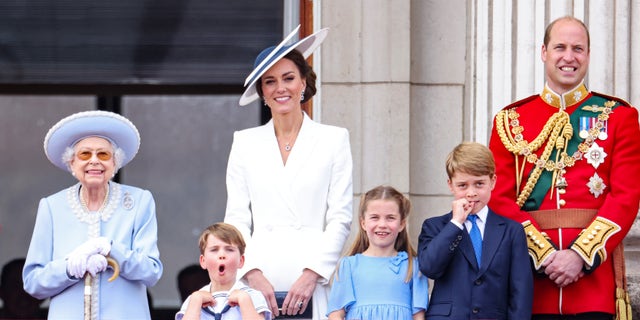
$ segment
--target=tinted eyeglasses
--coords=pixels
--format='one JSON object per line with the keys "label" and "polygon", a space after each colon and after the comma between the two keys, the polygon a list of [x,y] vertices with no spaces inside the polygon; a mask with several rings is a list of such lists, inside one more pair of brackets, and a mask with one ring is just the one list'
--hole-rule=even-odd
{"label": "tinted eyeglasses", "polygon": [[112,153],[108,151],[98,151],[94,152],[87,150],[83,150],[85,151],[79,151],[76,155],[76,157],[80,160],[85,161],[91,159],[94,154],[95,154],[98,159],[104,161],[110,160],[112,157]]}

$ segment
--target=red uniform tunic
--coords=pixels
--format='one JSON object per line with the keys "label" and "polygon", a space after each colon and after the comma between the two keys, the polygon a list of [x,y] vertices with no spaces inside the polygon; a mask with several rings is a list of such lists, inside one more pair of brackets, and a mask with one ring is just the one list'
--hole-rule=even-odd
{"label": "red uniform tunic", "polygon": [[[627,233],[636,217],[640,198],[640,131],[637,110],[620,99],[589,92],[582,85],[561,97],[546,88],[542,94],[519,101],[505,108],[495,117],[489,146],[495,156],[497,181],[489,206],[498,213],[522,223],[528,235],[529,252],[535,267],[542,272],[541,263],[556,249],[574,249],[585,261],[587,274],[578,281],[560,289],[543,273],[534,280],[533,314],[573,314],[587,312],[598,312],[615,313],[615,282],[611,254]],[[551,117],[560,111],[562,106],[571,117],[573,149],[569,148],[568,152],[576,161],[562,169],[566,187],[553,184],[553,180],[540,178],[536,184],[548,184],[541,189],[544,196],[537,200],[524,202],[522,207],[516,203],[519,191],[525,190],[530,173],[535,167],[534,163],[527,162],[524,156],[515,156],[513,151],[508,151],[505,134],[514,138],[522,129],[522,139],[532,145]],[[597,209],[596,217],[586,227],[542,229],[529,210],[566,209],[571,208]],[[599,116],[606,120],[600,122],[603,127],[592,145],[579,132],[597,125]],[[503,133],[499,135],[497,117],[504,117],[504,110],[510,110],[512,119],[502,122]],[[532,150],[539,159],[548,142],[547,138],[537,150]],[[562,167],[555,156],[550,156],[551,167]],[[518,190],[516,166],[523,167]],[[603,102],[611,106],[609,114]],[[580,148],[585,152],[574,152]],[[547,172],[551,177],[552,169]]]}

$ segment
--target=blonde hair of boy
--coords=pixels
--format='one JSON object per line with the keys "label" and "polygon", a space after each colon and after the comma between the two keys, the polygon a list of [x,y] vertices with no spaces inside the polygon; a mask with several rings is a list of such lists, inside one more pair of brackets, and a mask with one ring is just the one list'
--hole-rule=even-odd
{"label": "blonde hair of boy", "polygon": [[493,155],[489,148],[482,144],[475,142],[463,142],[456,146],[449,154],[446,161],[446,169],[448,177],[450,180],[457,172],[469,174],[475,176],[493,176],[495,173],[495,163]]}
{"label": "blonde hair of boy", "polygon": [[209,226],[202,232],[199,238],[199,245],[200,253],[203,254],[206,247],[208,238],[210,235],[215,237],[227,243],[237,246],[239,250],[241,256],[245,253],[246,244],[239,230],[235,227],[233,225],[222,222],[220,222]]}

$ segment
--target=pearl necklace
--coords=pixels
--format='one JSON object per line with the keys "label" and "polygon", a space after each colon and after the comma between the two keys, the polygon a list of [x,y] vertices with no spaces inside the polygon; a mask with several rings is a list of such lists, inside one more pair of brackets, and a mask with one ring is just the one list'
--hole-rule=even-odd
{"label": "pearl necklace", "polygon": [[[85,198],[82,193],[82,187],[80,187],[79,193],[80,202],[82,206],[86,211],[90,212],[93,210],[90,210],[87,203]],[[107,186],[106,194],[100,207],[97,211],[98,212],[102,212],[106,205],[108,201],[109,197],[109,186]]]}
{"label": "pearl necklace", "polygon": [[67,190],[67,201],[77,219],[82,222],[87,223],[90,227],[90,236],[99,236],[99,226],[98,222],[101,220],[105,222],[109,220],[117,207],[121,197],[121,189],[120,185],[114,182],[109,182],[109,191],[105,198],[105,202],[99,211],[93,213],[89,211],[80,194],[81,184],[78,183]]}

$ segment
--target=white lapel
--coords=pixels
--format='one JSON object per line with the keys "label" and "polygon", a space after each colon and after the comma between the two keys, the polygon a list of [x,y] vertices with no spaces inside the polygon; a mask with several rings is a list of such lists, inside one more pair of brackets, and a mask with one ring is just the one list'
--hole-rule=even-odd
{"label": "white lapel", "polygon": [[274,170],[275,174],[279,174],[283,168],[282,159],[280,153],[272,119],[262,126],[263,130],[258,133],[259,136],[255,140],[260,142],[255,146],[262,151],[256,153],[258,158],[253,160],[257,161],[266,161],[269,163],[266,167]]}

